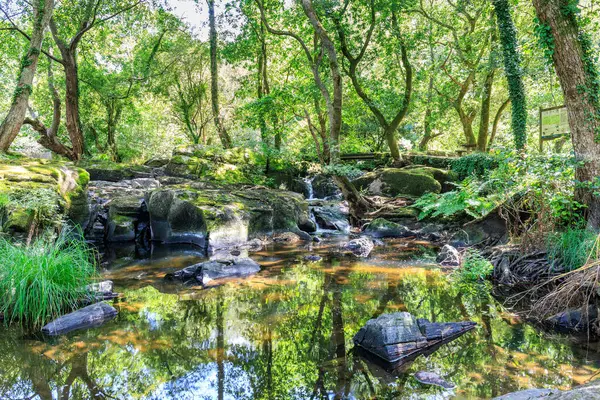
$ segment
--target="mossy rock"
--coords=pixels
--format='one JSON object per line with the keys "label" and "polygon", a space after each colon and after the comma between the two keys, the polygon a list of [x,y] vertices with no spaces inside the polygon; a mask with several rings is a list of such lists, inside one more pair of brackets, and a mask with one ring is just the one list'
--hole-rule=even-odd
{"label": "mossy rock", "polygon": [[169,175],[191,179],[201,179],[219,183],[236,184],[244,184],[266,183],[266,176],[262,173],[264,162],[262,156],[250,150],[242,147],[230,149],[225,149],[208,146],[192,146],[180,147],[173,152],[173,156],[165,168],[165,173]]}
{"label": "mossy rock", "polygon": [[175,185],[154,191],[147,196],[148,209],[154,240],[170,243],[180,242],[204,245],[208,242],[214,249],[242,243],[254,238],[272,234],[279,231],[299,231],[298,225],[307,226],[303,222],[308,219],[308,205],[300,194],[273,189],[259,188],[211,187],[204,187],[199,184]]}
{"label": "mossy rock", "polygon": [[72,163],[48,160],[37,160],[21,157],[17,158],[5,158],[0,161],[0,211],[3,216],[1,230],[8,232],[27,232],[34,222],[38,230],[61,225],[65,219],[69,219],[76,223],[83,223],[89,215],[89,210],[87,202],[87,185],[89,181],[89,176],[85,170],[75,167]]}
{"label": "mossy rock", "polygon": [[403,197],[416,198],[421,196],[426,193],[438,193],[451,189],[451,183],[456,179],[452,172],[442,169],[424,166],[418,166],[414,165],[403,168],[386,168],[367,173],[352,182],[361,190],[365,190],[371,195],[379,195],[391,197]]}
{"label": "mossy rock", "polygon": [[399,238],[413,236],[414,233],[402,225],[387,220],[382,218],[377,218],[369,223],[364,230],[365,233],[376,238]]}

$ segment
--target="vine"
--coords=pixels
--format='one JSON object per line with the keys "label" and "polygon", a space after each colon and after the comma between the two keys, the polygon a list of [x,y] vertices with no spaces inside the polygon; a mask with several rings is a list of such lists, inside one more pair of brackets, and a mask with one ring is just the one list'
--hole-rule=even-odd
{"label": "vine", "polygon": [[507,0],[494,0],[493,3],[495,8],[501,44],[503,49],[504,67],[508,83],[509,94],[512,105],[512,127],[515,145],[516,149],[524,149],[527,138],[527,108],[524,84],[522,79],[521,58],[518,48],[517,35],[516,29],[511,16],[510,7]]}
{"label": "vine", "polygon": [[551,32],[551,27],[547,24],[542,23],[537,17],[534,20],[534,32],[538,40],[539,45],[543,51],[545,59],[548,65],[552,65],[553,61],[553,57],[555,46],[554,39]]}

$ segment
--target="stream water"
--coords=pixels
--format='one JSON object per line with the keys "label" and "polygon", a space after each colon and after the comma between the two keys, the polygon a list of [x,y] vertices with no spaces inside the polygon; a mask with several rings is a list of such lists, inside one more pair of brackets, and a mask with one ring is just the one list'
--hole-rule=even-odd
{"label": "stream water", "polygon": [[[334,238],[306,247],[272,247],[250,255],[264,267],[260,273],[248,279],[230,281],[208,290],[163,281],[164,274],[206,259],[191,248],[157,248],[144,254],[125,248],[112,250],[102,272],[103,278],[112,279],[122,296],[113,303],[119,311],[118,318],[99,328],[52,339],[29,338],[17,329],[0,328],[0,399],[78,399],[101,398],[132,399],[315,399],[319,398],[396,399],[488,398],[517,390],[535,387],[568,388],[585,382],[600,373],[600,354],[588,346],[574,344],[565,337],[545,334],[504,311],[484,287],[460,287],[433,264],[433,252],[425,242],[388,241],[366,261],[342,256],[337,250],[341,239]],[[420,357],[403,373],[391,374],[353,354],[352,337],[366,321],[383,313],[405,311],[436,321],[474,320],[479,327],[440,349],[428,358]],[[420,370],[434,371],[458,386],[453,391],[420,385],[411,375]],[[325,258],[320,263],[307,263],[302,257],[316,252]]]}

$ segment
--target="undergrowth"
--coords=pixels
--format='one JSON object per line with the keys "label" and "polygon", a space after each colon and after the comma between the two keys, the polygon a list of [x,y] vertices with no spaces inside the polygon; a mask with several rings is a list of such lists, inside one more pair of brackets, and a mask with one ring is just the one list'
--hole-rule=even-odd
{"label": "undergrowth", "polygon": [[94,257],[87,245],[82,240],[75,240],[63,234],[55,241],[47,239],[38,239],[29,246],[18,245],[0,237],[0,311],[4,316],[7,323],[18,323],[27,328],[38,328],[51,320],[75,309],[80,301],[88,294],[85,288],[91,281],[95,273]]}

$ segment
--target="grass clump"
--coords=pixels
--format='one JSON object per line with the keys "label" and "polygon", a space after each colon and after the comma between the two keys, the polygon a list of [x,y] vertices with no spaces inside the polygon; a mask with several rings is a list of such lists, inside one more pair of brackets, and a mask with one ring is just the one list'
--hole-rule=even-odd
{"label": "grass clump", "polygon": [[560,266],[567,271],[571,271],[579,268],[592,261],[600,259],[600,249],[598,245],[598,235],[590,230],[571,228],[561,232],[554,232],[548,236],[547,243],[548,258],[554,266]]}
{"label": "grass clump", "polygon": [[95,273],[94,257],[91,251],[83,241],[70,238],[62,234],[57,240],[40,239],[27,246],[22,246],[0,238],[0,313],[4,314],[6,323],[15,322],[27,328],[39,328],[49,321],[75,309],[88,294],[85,288],[90,283]]}

